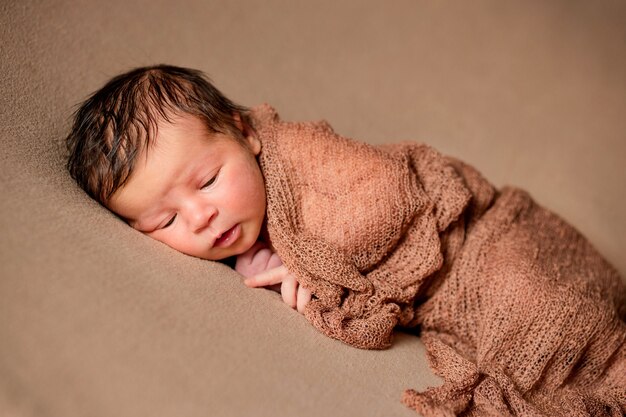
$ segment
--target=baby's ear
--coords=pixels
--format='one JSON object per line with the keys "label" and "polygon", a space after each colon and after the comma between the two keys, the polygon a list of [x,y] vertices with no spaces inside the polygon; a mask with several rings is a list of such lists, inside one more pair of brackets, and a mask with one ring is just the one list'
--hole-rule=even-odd
{"label": "baby's ear", "polygon": [[243,122],[241,116],[239,112],[233,112],[233,119],[235,123],[235,125],[241,132],[245,133],[244,131],[244,127]]}
{"label": "baby's ear", "polygon": [[245,133],[245,139],[247,143],[250,150],[255,156],[259,154],[261,150],[261,144],[260,140],[253,130],[247,130],[249,131],[243,133]]}
{"label": "baby's ear", "polygon": [[233,112],[233,119],[237,128],[241,131],[244,138],[249,148],[254,155],[259,155],[261,148],[261,143],[254,130],[243,121],[239,112]]}

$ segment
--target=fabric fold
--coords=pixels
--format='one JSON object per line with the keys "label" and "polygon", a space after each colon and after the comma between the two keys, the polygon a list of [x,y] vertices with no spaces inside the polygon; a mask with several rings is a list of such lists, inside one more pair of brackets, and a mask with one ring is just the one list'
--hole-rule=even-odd
{"label": "fabric fold", "polygon": [[444,379],[444,384],[421,393],[407,389],[401,401],[425,416],[614,416],[626,414],[626,291],[618,273],[574,227],[538,204],[526,192],[514,187],[494,188],[474,167],[417,142],[375,147],[336,134],[327,122],[294,123],[281,121],[274,109],[265,104],[252,110],[251,120],[263,146],[258,160],[266,182],[268,237],[285,265],[316,297],[306,308],[305,317],[322,333],[358,348],[381,349],[391,346],[394,328],[419,326],[432,369]]}

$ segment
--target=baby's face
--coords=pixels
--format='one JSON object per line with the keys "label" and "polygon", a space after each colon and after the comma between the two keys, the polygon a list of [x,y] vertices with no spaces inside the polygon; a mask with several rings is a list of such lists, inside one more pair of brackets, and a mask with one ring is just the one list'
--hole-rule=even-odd
{"label": "baby's face", "polygon": [[210,260],[217,260],[240,254],[249,249],[257,240],[265,217],[266,199],[263,177],[255,157],[260,151],[260,142],[253,132],[245,133],[246,147],[230,135],[208,132],[200,118],[190,115],[180,115],[172,123],[162,122],[158,124],[158,134],[147,154],[141,153],[137,159],[133,172],[126,184],[113,195],[107,207],[121,216],[133,227],[183,253]]}

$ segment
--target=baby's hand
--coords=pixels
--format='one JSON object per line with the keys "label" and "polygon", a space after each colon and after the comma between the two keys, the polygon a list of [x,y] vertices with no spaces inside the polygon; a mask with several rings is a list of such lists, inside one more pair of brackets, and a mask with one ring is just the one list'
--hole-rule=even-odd
{"label": "baby's hand", "polygon": [[278,256],[270,249],[268,245],[258,240],[250,249],[236,258],[235,270],[247,278],[251,277],[265,271],[282,265],[282,262]]}
{"label": "baby's hand", "polygon": [[278,256],[268,246],[261,242],[257,242],[252,248],[243,254],[238,256],[236,261],[235,270],[245,276],[244,284],[250,287],[267,287],[282,294],[283,301],[302,314],[305,307],[311,299],[311,292],[303,286],[299,284],[295,277],[291,275]]}

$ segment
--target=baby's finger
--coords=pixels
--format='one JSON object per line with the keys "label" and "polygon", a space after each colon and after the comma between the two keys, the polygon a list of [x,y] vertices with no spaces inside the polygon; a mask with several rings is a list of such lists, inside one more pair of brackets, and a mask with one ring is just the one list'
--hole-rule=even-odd
{"label": "baby's finger", "polygon": [[244,280],[244,284],[249,287],[254,287],[267,286],[275,284],[281,283],[288,274],[287,270],[285,266],[281,266],[276,268],[270,269],[248,278]]}
{"label": "baby's finger", "polygon": [[274,268],[278,267],[282,265],[282,261],[281,260],[276,253],[271,253],[270,251],[271,255],[268,260],[267,264],[267,268]]}
{"label": "baby's finger", "polygon": [[297,287],[298,283],[296,279],[291,276],[287,276],[282,282],[281,289],[281,294],[284,302],[292,308],[296,308],[296,301]]}
{"label": "baby's finger", "polygon": [[310,290],[301,285],[299,285],[297,296],[297,310],[300,314],[304,313],[305,307],[311,300],[312,294]]}

